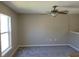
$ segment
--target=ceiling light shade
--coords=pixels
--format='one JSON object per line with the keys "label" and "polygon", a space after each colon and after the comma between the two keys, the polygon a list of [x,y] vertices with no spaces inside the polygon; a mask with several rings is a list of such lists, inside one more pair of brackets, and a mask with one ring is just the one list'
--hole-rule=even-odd
{"label": "ceiling light shade", "polygon": [[57,16],[57,13],[52,13],[50,14],[54,17]]}

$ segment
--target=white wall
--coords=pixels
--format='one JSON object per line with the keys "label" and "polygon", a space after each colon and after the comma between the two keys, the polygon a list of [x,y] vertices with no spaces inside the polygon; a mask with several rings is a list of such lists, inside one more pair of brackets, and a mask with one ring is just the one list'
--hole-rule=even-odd
{"label": "white wall", "polygon": [[77,15],[69,15],[70,19],[69,18],[70,22],[70,31],[79,31],[79,14],[75,14]]}
{"label": "white wall", "polygon": [[67,15],[58,15],[57,17],[53,17],[49,15],[41,15],[35,14],[37,15],[31,15],[21,14],[20,16],[19,14],[18,25],[19,31],[18,29],[19,33],[18,32],[19,36],[19,45],[44,45],[59,44],[66,44],[68,40],[67,37],[68,32],[69,28],[68,30],[69,26],[68,28],[69,24],[69,16]]}
{"label": "white wall", "polygon": [[0,13],[1,13],[11,16],[12,20],[12,49],[4,56],[10,56],[14,50],[15,48],[16,50],[17,44],[17,16],[15,12],[0,2]]}
{"label": "white wall", "polygon": [[[78,14],[74,15],[58,15],[57,17],[53,17],[48,15],[37,15],[39,14],[34,15],[20,14],[19,17],[18,21],[18,25],[19,31],[18,29],[19,32],[18,33],[19,37],[18,35],[19,39],[19,45],[44,45],[59,44],[74,44],[75,41],[75,43],[78,47],[78,45],[79,39],[78,41],[79,38],[75,38],[75,40],[69,38],[71,37],[69,34],[70,31],[79,31],[79,15]],[[70,42],[73,41],[73,43]],[[73,39],[73,36],[72,37]]]}

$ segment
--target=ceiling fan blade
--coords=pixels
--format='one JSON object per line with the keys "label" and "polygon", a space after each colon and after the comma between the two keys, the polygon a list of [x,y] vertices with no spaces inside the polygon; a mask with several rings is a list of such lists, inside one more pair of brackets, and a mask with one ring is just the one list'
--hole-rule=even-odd
{"label": "ceiling fan blade", "polygon": [[70,5],[68,6],[58,6],[60,7],[71,8],[79,8],[79,6],[77,5]]}
{"label": "ceiling fan blade", "polygon": [[59,14],[68,14],[68,11],[58,11]]}

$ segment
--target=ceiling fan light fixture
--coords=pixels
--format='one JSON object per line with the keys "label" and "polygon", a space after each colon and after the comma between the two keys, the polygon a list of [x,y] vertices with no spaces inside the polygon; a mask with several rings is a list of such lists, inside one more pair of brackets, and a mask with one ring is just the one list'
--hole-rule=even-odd
{"label": "ceiling fan light fixture", "polygon": [[57,16],[57,13],[52,13],[50,14],[54,17]]}

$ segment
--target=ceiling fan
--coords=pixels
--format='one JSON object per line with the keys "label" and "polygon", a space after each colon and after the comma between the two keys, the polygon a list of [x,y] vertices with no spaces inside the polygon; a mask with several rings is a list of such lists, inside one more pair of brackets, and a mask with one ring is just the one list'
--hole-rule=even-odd
{"label": "ceiling fan", "polygon": [[53,10],[50,11],[52,12],[48,13],[53,16],[56,16],[58,14],[68,14],[68,11],[67,10],[61,11],[59,11],[55,8],[59,7],[55,5],[54,7],[53,5]]}

